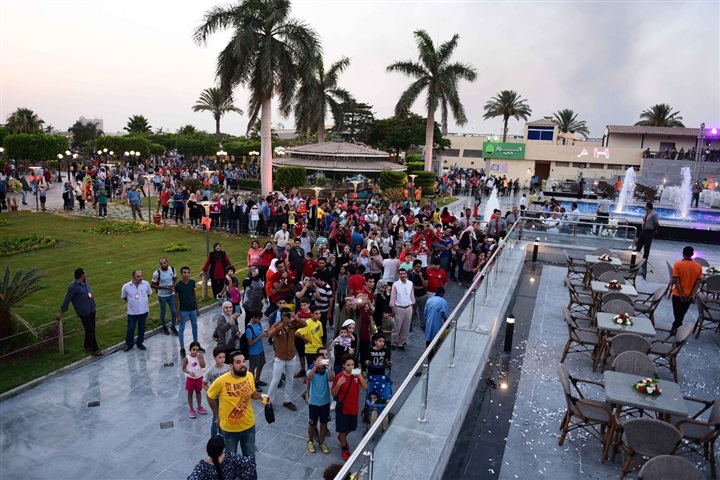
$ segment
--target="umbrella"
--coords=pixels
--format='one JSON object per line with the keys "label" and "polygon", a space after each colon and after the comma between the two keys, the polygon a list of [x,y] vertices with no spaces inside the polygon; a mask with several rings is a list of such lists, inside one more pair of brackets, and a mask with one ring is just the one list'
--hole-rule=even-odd
{"label": "umbrella", "polygon": [[577,136],[571,133],[567,132],[568,133],[562,133],[558,135],[558,138],[560,138],[574,141],[578,141],[582,140]]}

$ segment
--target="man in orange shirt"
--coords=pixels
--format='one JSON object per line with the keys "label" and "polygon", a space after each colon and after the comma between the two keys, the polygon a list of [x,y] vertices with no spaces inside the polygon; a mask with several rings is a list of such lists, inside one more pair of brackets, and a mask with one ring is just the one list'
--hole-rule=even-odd
{"label": "man in orange shirt", "polygon": [[683,250],[683,259],[677,262],[673,265],[672,278],[673,284],[672,297],[672,301],[674,320],[671,330],[672,335],[683,323],[684,317],[688,309],[693,302],[698,288],[702,279],[702,266],[693,260],[694,250],[692,246],[686,246]]}

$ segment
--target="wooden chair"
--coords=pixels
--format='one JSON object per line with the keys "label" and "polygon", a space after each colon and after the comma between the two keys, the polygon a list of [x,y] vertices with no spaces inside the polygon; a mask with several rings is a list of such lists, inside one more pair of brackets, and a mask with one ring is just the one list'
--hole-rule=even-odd
{"label": "wooden chair", "polygon": [[619,267],[617,271],[631,284],[636,287],[636,279],[639,272],[640,272],[646,261],[643,257],[635,266],[623,265]]}
{"label": "wooden chair", "polygon": [[599,262],[592,265],[591,270],[592,275],[592,279],[597,280],[603,273],[610,272],[616,272],[615,267],[610,264],[611,263],[605,262]]}
{"label": "wooden chair", "polygon": [[720,301],[720,275],[713,275],[706,278],[699,290],[702,297],[707,301],[713,300]]}
{"label": "wooden chair", "polygon": [[588,328],[580,326],[567,308],[563,306],[563,314],[568,330],[568,338],[561,357],[560,363],[563,363],[569,353],[579,353],[588,355],[594,360],[600,343],[600,336],[596,329]]}
{"label": "wooden chair", "polygon": [[667,298],[670,299],[671,295],[674,284],[673,279],[673,266],[670,262],[666,260],[666,264],[668,269],[669,277],[669,282],[667,288],[666,286]]}
{"label": "wooden chair", "polygon": [[677,455],[660,455],[648,460],[639,471],[638,480],[676,480],[681,478],[684,480],[705,480],[705,476],[701,473],[693,463]]}
{"label": "wooden chair", "polygon": [[599,382],[572,377],[565,366],[559,365],[557,369],[559,377],[565,396],[567,409],[560,426],[562,433],[557,444],[562,445],[568,433],[573,430],[582,429],[594,436],[604,444],[606,440],[606,434],[612,421],[612,408],[607,402],[587,398],[580,388],[581,384],[595,385],[603,389],[604,385]]}
{"label": "wooden chair", "polygon": [[563,250],[566,259],[567,269],[567,278],[568,278],[577,285],[583,283],[586,277],[588,271],[587,264],[584,260],[576,259],[569,256],[566,250]]}
{"label": "wooden chair", "polygon": [[674,381],[678,382],[677,363],[677,357],[680,352],[686,343],[693,329],[693,324],[684,324],[677,329],[675,335],[664,340],[656,340],[651,343],[651,349],[649,354],[657,366],[668,368],[673,373]]}
{"label": "wooden chair", "polygon": [[[710,462],[712,478],[717,478],[717,472],[715,448],[716,443],[720,435],[720,396],[715,398],[713,402],[707,402],[689,397],[684,397],[685,399],[705,404],[705,407],[691,417],[679,420],[675,424],[683,433],[683,440],[685,441],[680,448],[680,451],[688,450],[700,453],[701,448],[703,457]],[[708,409],[711,409],[706,421],[701,418]]]}
{"label": "wooden chair", "polygon": [[637,315],[645,316],[650,319],[651,323],[655,326],[655,321],[654,314],[662,299],[666,290],[666,287],[659,287],[652,295],[642,300],[635,300],[632,304]]}
{"label": "wooden chair", "polygon": [[614,280],[623,285],[626,284],[626,280],[619,272],[615,271],[607,271],[603,273],[596,279],[597,281],[606,282],[606,283]]}
{"label": "wooden chair", "polygon": [[702,330],[714,330],[720,334],[720,303],[715,301],[705,301],[702,296],[698,296],[696,301],[698,306],[698,317],[692,331],[697,333],[696,334],[695,338],[698,339]]}
{"label": "wooden chair", "polygon": [[643,337],[639,335],[631,333],[623,333],[610,338],[608,348],[605,349],[605,355],[603,365],[603,370],[609,359],[612,363],[616,357],[622,353],[631,351],[641,353],[646,356],[650,350],[651,345],[649,341]]}
{"label": "wooden chair", "polygon": [[657,367],[647,354],[636,351],[627,351],[617,355],[612,364],[613,371],[634,375],[638,375],[640,377],[657,378]]}
{"label": "wooden chair", "polygon": [[646,457],[651,458],[675,453],[682,439],[682,431],[674,426],[660,420],[645,417],[631,419],[622,423],[622,436],[618,438],[623,460],[623,468],[620,479],[624,479],[633,468],[634,464]]}
{"label": "wooden chair", "polygon": [[631,303],[615,299],[617,300],[612,300],[602,306],[601,310],[605,313],[608,313],[617,315],[621,314],[626,313],[632,316],[635,316],[635,311]]}
{"label": "wooden chair", "polygon": [[592,296],[578,291],[576,286],[572,284],[569,278],[565,277],[565,284],[568,289],[569,297],[569,301],[567,309],[573,313],[583,315],[586,319],[591,320],[591,312],[594,305],[594,300]]}

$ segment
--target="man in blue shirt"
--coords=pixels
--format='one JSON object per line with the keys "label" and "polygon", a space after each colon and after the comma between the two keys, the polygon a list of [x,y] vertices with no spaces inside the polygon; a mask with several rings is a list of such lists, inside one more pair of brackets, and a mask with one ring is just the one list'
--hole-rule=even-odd
{"label": "man in blue shirt", "polygon": [[355,252],[355,246],[358,245],[363,245],[365,241],[365,240],[361,232],[361,227],[357,226],[359,227],[355,227],[355,229],[351,235],[351,252]]}
{"label": "man in blue shirt", "polygon": [[139,192],[137,190],[137,185],[134,181],[130,189],[127,193],[127,201],[131,208],[133,219],[136,220],[136,215],[139,215],[140,219],[144,221],[141,210],[142,202]]}
{"label": "man in blue shirt", "polygon": [[425,329],[426,348],[432,341],[440,331],[445,321],[450,316],[450,311],[448,303],[444,298],[445,288],[441,286],[436,289],[435,295],[428,300],[425,306],[424,314],[426,323]]}
{"label": "man in blue shirt", "polygon": [[102,356],[103,352],[99,350],[95,335],[96,309],[94,297],[87,281],[87,275],[83,268],[77,268],[74,273],[75,280],[69,286],[64,300],[56,317],[59,322],[62,319],[63,315],[68,309],[70,303],[72,303],[77,315],[81,320],[85,333],[84,348],[92,353],[93,356]]}

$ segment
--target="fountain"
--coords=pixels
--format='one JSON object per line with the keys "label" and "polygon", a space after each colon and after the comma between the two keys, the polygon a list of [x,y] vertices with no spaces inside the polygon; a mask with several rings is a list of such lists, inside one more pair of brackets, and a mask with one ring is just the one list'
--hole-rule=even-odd
{"label": "fountain", "polygon": [[679,205],[680,215],[682,218],[686,218],[689,212],[692,198],[692,175],[690,167],[685,166],[681,168],[682,180],[679,195]]}
{"label": "fountain", "polygon": [[485,212],[483,218],[483,222],[489,222],[494,210],[500,208],[500,204],[498,198],[497,192],[497,188],[493,187],[491,194],[486,204]]}
{"label": "fountain", "polygon": [[636,184],[636,175],[633,167],[629,167],[626,172],[622,185],[615,211],[617,213],[622,213],[624,209],[632,200],[634,195]]}

